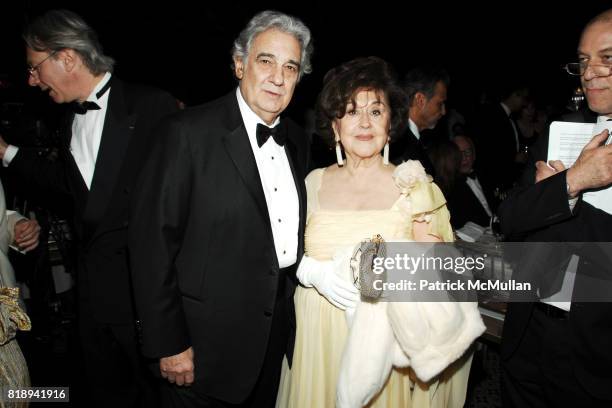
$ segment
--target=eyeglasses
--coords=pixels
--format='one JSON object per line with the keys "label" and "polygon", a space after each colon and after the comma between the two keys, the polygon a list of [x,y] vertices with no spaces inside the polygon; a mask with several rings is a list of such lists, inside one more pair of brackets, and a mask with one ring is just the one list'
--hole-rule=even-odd
{"label": "eyeglasses", "polygon": [[57,53],[57,51],[53,51],[45,58],[40,62],[34,66],[30,66],[30,64],[27,68],[28,74],[31,75],[37,74],[39,73],[39,69],[42,64]]}
{"label": "eyeglasses", "polygon": [[468,149],[462,150],[460,150],[462,157],[468,158],[473,156],[473,150],[469,148]]}
{"label": "eyeglasses", "polygon": [[575,63],[569,63],[562,67],[568,74],[578,76],[583,76],[586,70],[590,67],[595,76],[600,77],[606,77],[612,75],[612,65],[600,65],[590,64],[587,62],[579,62]]}

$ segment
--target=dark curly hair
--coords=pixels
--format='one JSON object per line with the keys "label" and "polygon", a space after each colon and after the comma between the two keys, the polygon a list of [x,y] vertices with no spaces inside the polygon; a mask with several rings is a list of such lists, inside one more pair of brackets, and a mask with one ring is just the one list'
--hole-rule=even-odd
{"label": "dark curly hair", "polygon": [[370,90],[382,92],[389,102],[391,115],[389,136],[392,140],[403,131],[407,117],[407,103],[406,96],[397,82],[394,71],[388,63],[377,57],[372,56],[354,59],[330,70],[325,75],[323,88],[317,99],[316,110],[316,127],[317,133],[325,142],[331,146],[335,145],[335,139],[332,124],[334,120],[342,118],[346,112],[346,108],[349,103],[355,104],[355,97],[358,92],[364,90]]}

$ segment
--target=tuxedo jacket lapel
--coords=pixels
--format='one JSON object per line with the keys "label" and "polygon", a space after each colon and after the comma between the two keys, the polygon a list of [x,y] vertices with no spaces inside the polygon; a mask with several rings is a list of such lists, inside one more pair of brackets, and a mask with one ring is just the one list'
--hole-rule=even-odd
{"label": "tuxedo jacket lapel", "polygon": [[[227,96],[226,104],[229,114],[226,124],[231,131],[224,138],[225,147],[234,165],[238,171],[247,189],[254,200],[261,215],[267,222],[270,239],[273,239],[268,210],[259,172],[238,105],[234,91]],[[298,233],[300,237],[304,236],[306,209],[306,196],[304,180],[306,161],[299,161],[300,154],[305,154],[299,151],[299,147],[305,143],[297,139],[304,136],[302,132],[297,131],[291,122],[287,122],[287,142],[284,147],[292,173],[293,178],[298,196],[300,221]],[[299,239],[298,255],[303,252],[303,240]]]}
{"label": "tuxedo jacket lapel", "polygon": [[83,218],[86,228],[86,239],[91,238],[99,226],[99,222],[107,209],[113,193],[132,134],[137,115],[130,115],[126,106],[123,90],[120,83],[111,79],[112,83],[102,135],[89,195]]}
{"label": "tuxedo jacket lapel", "polygon": [[239,109],[235,94],[229,94],[227,102],[229,113],[229,126],[232,130],[225,136],[224,141],[225,147],[234,165],[238,171],[248,191],[255,201],[262,216],[269,220],[269,215],[260,176],[255,159]]}

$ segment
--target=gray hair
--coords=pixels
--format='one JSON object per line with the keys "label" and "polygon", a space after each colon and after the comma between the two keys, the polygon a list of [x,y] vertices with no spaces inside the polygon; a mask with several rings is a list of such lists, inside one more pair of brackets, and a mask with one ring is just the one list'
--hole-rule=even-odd
{"label": "gray hair", "polygon": [[[247,25],[241,32],[234,42],[232,50],[232,57],[236,59],[242,60],[245,64],[253,41],[257,35],[269,29],[273,28],[294,36],[301,46],[301,54],[299,78],[304,74],[308,74],[312,72],[311,59],[313,48],[310,30],[302,21],[295,17],[275,11],[267,10],[257,14],[249,21]],[[233,62],[231,68],[235,68]]]}
{"label": "gray hair", "polygon": [[33,50],[41,52],[46,51],[55,52],[65,49],[72,49],[78,53],[82,59],[84,64],[93,75],[99,75],[105,72],[113,72],[114,59],[103,54],[103,50],[96,33],[79,15],[67,10],[51,10],[31,21],[24,32],[23,38],[27,46]]}

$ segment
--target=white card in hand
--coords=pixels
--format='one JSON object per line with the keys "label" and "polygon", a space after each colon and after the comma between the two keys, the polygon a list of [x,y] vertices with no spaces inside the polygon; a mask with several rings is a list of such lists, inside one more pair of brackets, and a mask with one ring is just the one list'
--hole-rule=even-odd
{"label": "white card in hand", "polygon": [[[551,122],[549,134],[548,160],[561,160],[567,168],[574,164],[580,153],[586,144],[597,134],[606,129],[612,130],[612,121],[596,123],[557,122]],[[612,186],[597,191],[585,192],[582,197],[584,201],[612,215]],[[608,137],[607,143],[612,143],[611,137]]]}

